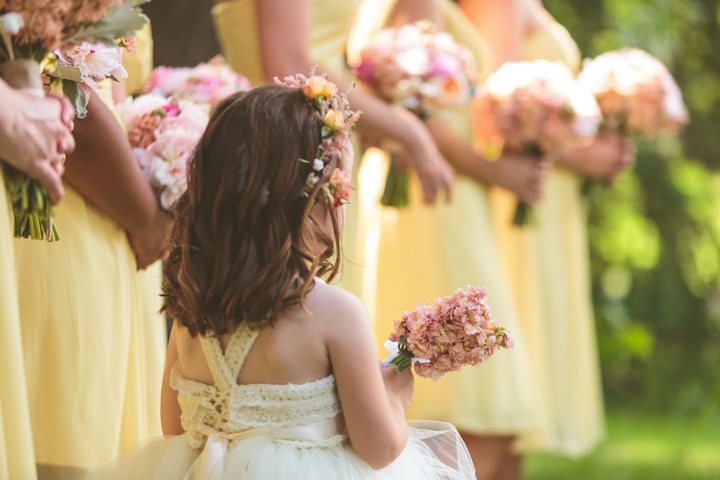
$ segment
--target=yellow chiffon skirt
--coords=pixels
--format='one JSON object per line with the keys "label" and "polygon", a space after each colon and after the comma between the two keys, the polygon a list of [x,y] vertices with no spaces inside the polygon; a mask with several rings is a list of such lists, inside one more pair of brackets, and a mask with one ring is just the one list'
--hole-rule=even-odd
{"label": "yellow chiffon skirt", "polygon": [[0,480],[21,479],[36,479],[35,465],[23,360],[18,299],[13,249],[13,236],[12,215],[8,199],[5,193],[3,175],[0,169],[0,254]]}
{"label": "yellow chiffon skirt", "polygon": [[17,239],[14,245],[18,284],[24,360],[38,474],[40,478],[83,478],[103,467],[125,449],[143,439],[160,434],[158,409],[165,348],[165,323],[159,315],[159,264],[140,274],[136,273],[134,256],[122,228],[66,183],[66,197],[56,209],[56,219],[63,239],[55,243]]}
{"label": "yellow chiffon skirt", "polygon": [[508,269],[529,355],[537,413],[537,427],[521,438],[520,447],[523,451],[544,450],[579,456],[593,448],[604,434],[604,415],[596,335],[592,306],[585,213],[580,189],[581,181],[576,175],[556,167],[548,178],[545,197],[537,209],[539,225],[532,228],[516,229],[509,224],[516,201],[514,195],[497,189],[491,193],[499,243]]}
{"label": "yellow chiffon skirt", "polygon": [[[515,351],[501,351],[486,363],[446,375],[437,382],[427,379],[417,378],[413,403],[407,414],[411,418],[445,421],[453,424],[462,432],[478,435],[513,435],[529,429],[533,421],[530,375],[524,351],[524,342],[502,269],[492,229],[489,199],[485,188],[466,178],[459,177],[454,188],[452,204],[441,201],[434,206],[423,206],[419,182],[413,176],[410,187],[410,206],[401,209],[383,208],[376,222],[368,222],[367,232],[378,231],[366,243],[366,252],[375,252],[376,258],[374,312],[374,331],[379,352],[393,328],[393,319],[399,319],[403,311],[412,309],[420,302],[431,303],[436,298],[452,294],[458,288],[466,288],[470,285],[484,285],[488,290],[493,317],[509,329],[516,341]],[[389,159],[376,151],[365,158],[361,170],[362,198],[379,202]],[[364,174],[375,179],[374,183],[363,182]]]}

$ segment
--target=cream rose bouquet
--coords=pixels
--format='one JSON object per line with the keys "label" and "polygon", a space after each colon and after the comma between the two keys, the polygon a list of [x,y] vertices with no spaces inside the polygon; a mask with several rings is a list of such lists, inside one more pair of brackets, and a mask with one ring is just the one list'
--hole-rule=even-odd
{"label": "cream rose bouquet", "polygon": [[173,95],[181,99],[214,106],[221,100],[239,91],[246,91],[252,88],[250,82],[243,76],[233,71],[219,54],[207,63],[203,63],[191,68],[176,68],[163,66],[156,68],[143,88],[143,93],[155,93],[165,96]]}
{"label": "cream rose bouquet", "polygon": [[[424,119],[443,109],[461,107],[468,104],[472,97],[478,80],[477,66],[471,52],[465,47],[456,43],[450,34],[438,31],[431,22],[424,21],[397,28],[387,28],[377,33],[360,53],[359,63],[353,66],[353,72],[362,82],[371,87],[376,94],[391,103],[404,107]],[[401,207],[406,205],[408,200],[408,172],[406,166],[400,164],[398,155],[393,155],[393,161],[389,171],[382,203],[388,206]]]}
{"label": "cream rose bouquet", "polygon": [[627,48],[622,50],[605,53],[591,60],[585,60],[582,71],[577,80],[595,95],[603,115],[602,129],[615,133],[625,134],[636,133],[646,136],[653,136],[660,132],[675,133],[682,129],[688,122],[688,116],[681,92],[672,76],[663,63],[645,51],[633,48]]}
{"label": "cream rose bouquet", "polygon": [[[116,47],[125,45],[121,37],[130,36],[148,21],[137,6],[142,0],[0,0],[0,75],[11,87],[44,96],[44,86],[41,73],[48,74],[50,87],[62,91],[73,103],[80,118],[85,117],[87,100],[87,90],[102,79],[124,74]],[[45,189],[37,182],[21,172],[4,164],[6,188],[12,200],[15,224],[14,236],[34,239],[59,240],[60,236],[53,219],[53,209]]]}
{"label": "cream rose bouquet", "polygon": [[186,170],[187,162],[206,127],[209,119],[208,114],[209,107],[178,99],[173,97],[169,99],[157,94],[148,94],[133,98],[129,98],[115,107],[123,119],[134,154],[142,170],[155,192],[162,207],[169,211],[173,209],[175,204],[186,189]]}
{"label": "cream rose bouquet", "polygon": [[395,366],[399,372],[413,365],[416,373],[420,376],[432,379],[436,381],[446,373],[457,370],[467,365],[476,365],[486,361],[502,348],[512,350],[514,343],[509,332],[491,319],[490,308],[486,303],[487,292],[484,288],[469,286],[467,292],[459,288],[453,295],[436,300],[433,306],[418,304],[415,310],[404,312],[400,321],[395,320],[395,329],[386,343],[386,347],[391,353],[382,365],[386,368]]}
{"label": "cream rose bouquet", "polygon": [[[488,118],[480,120],[492,123],[489,144],[498,146],[498,152],[504,149],[539,157],[562,146],[591,140],[596,134],[601,117],[599,107],[592,93],[574,78],[570,70],[560,64],[539,60],[534,62],[507,62],[488,78],[485,87],[479,96],[479,109]],[[513,221],[517,227],[534,223],[534,214],[530,205],[519,201]]]}

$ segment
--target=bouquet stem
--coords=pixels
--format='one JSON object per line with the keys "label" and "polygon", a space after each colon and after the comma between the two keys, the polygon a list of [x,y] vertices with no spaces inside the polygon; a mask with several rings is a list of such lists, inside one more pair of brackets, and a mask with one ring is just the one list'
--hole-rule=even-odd
{"label": "bouquet stem", "polygon": [[[414,355],[407,347],[405,335],[401,335],[398,340],[397,345],[397,352],[392,351],[388,358],[383,364],[384,368],[395,367],[399,373],[412,366]],[[387,343],[385,348],[388,348]]]}
{"label": "bouquet stem", "polygon": [[[533,206],[523,201],[518,201],[512,221],[513,225],[520,228],[528,226],[538,226],[538,221],[536,212]],[[523,154],[541,161],[544,153],[539,145],[533,143],[524,145],[522,149]]]}
{"label": "bouquet stem", "polygon": [[381,204],[385,206],[397,208],[406,207],[409,201],[409,196],[408,191],[410,174],[409,169],[400,165],[400,158],[398,153],[391,153],[391,162],[387,177],[383,194],[381,200]]}
{"label": "bouquet stem", "polygon": [[[47,190],[34,179],[17,169],[3,162],[6,189],[11,198],[14,217],[14,236],[20,238],[30,238],[36,240],[45,239],[50,242],[60,240],[60,236],[53,219],[54,211]],[[11,87],[40,97],[44,96],[39,64],[33,60],[25,59],[17,59],[0,64],[0,75]]]}

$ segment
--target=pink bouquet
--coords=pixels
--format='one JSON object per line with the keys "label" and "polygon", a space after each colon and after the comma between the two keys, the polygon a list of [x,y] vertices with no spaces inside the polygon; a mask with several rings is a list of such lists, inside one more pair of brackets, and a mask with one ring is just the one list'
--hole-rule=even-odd
{"label": "pink bouquet", "polygon": [[[391,103],[404,107],[424,119],[441,109],[462,107],[471,101],[478,79],[477,68],[473,55],[467,48],[456,43],[451,35],[445,32],[438,32],[435,26],[427,20],[397,28],[389,28],[379,31],[361,51],[359,63],[352,67],[355,75],[374,90],[377,95]],[[382,200],[383,205],[401,207],[407,204],[408,171],[398,163],[398,157],[394,156]]]}
{"label": "pink bouquet", "polygon": [[[478,101],[485,118],[478,118],[480,123],[491,121],[490,138],[485,140],[491,144],[500,144],[499,152],[503,148],[539,157],[561,146],[590,140],[597,133],[598,125],[601,120],[600,110],[594,96],[584,86],[574,79],[571,71],[561,64],[540,60],[533,62],[507,62],[488,78],[486,86]],[[532,222],[532,211],[529,205],[519,202],[513,224],[522,226]]]}
{"label": "pink bouquet", "polygon": [[158,195],[161,206],[167,210],[172,210],[177,201],[186,189],[186,167],[188,159],[207,126],[208,118],[207,107],[174,98],[168,99],[158,94],[148,94],[135,98],[129,98],[117,105],[117,110],[123,118],[134,153],[146,177]]}
{"label": "pink bouquet", "polygon": [[[63,92],[74,105],[79,118],[85,116],[88,97],[81,84],[92,87],[105,78],[124,74],[117,49],[117,38],[131,35],[148,21],[137,6],[142,0],[0,0],[0,75],[10,86],[40,95],[45,95],[41,71],[53,78],[50,87]],[[34,239],[59,240],[60,236],[53,219],[54,211],[46,191],[38,182],[8,165],[4,165],[6,189],[11,197],[15,222],[15,236]]]}
{"label": "pink bouquet", "polygon": [[646,52],[638,49],[628,48],[603,54],[592,60],[585,60],[582,71],[577,79],[596,96],[604,118],[602,127],[610,131],[622,133],[636,132],[649,137],[661,132],[676,133],[688,122],[688,115],[682,97],[682,93],[664,64]]}
{"label": "pink bouquet", "polygon": [[459,288],[452,296],[436,299],[434,305],[428,306],[422,303],[418,304],[415,310],[404,312],[400,321],[395,320],[395,330],[390,336],[386,346],[391,352],[383,367],[394,366],[399,372],[414,364],[415,372],[420,376],[437,380],[447,372],[456,371],[466,365],[477,365],[487,360],[501,348],[512,350],[514,343],[507,330],[491,320],[489,307],[486,302],[487,294],[485,288],[468,286],[468,293]]}
{"label": "pink bouquet", "polygon": [[155,69],[152,75],[143,88],[144,93],[157,93],[164,96],[175,95],[182,99],[214,106],[221,100],[238,91],[246,91],[252,88],[250,82],[243,76],[234,72],[219,54],[207,63],[202,63],[192,68],[175,68],[162,66]]}

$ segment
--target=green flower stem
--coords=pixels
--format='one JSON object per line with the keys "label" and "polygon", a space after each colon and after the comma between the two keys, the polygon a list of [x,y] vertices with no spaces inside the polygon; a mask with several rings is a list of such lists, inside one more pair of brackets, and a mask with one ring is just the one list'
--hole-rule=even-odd
{"label": "green flower stem", "polygon": [[4,172],[6,189],[10,196],[14,215],[14,236],[20,238],[27,238],[38,240],[56,241],[61,239],[53,218],[54,214],[54,209],[51,203],[46,189],[35,180],[18,170],[4,163]]}
{"label": "green flower stem", "polygon": [[403,168],[399,165],[399,158],[394,152],[391,156],[391,163],[386,180],[385,187],[381,200],[381,204],[385,206],[397,208],[407,207],[409,200],[409,194],[408,194],[410,174],[409,169]]}

